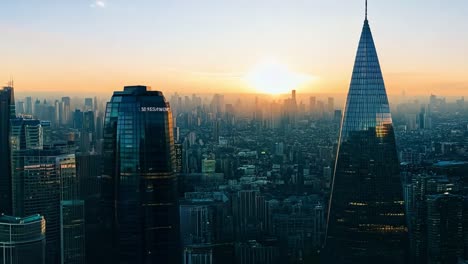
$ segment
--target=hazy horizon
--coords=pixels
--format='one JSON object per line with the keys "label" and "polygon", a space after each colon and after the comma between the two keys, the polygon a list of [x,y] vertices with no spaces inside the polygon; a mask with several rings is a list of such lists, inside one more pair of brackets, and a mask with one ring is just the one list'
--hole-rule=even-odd
{"label": "hazy horizon", "polygon": [[[0,44],[3,62],[0,66],[0,81],[7,82],[12,75],[17,93],[52,92],[73,93],[77,92],[106,94],[130,84],[139,83],[167,93],[251,93],[266,91],[247,78],[252,74],[257,76],[256,67],[267,61],[275,61],[274,68],[289,79],[303,80],[289,83],[301,93],[328,93],[345,94],[348,89],[355,54],[364,17],[364,0],[307,1],[297,0],[293,5],[282,1],[238,1],[229,3],[207,0],[193,2],[177,1],[164,2],[144,0],[131,3],[123,0],[60,2],[50,0],[36,1],[19,0],[12,2],[3,2],[0,6],[4,12],[0,20],[0,31],[6,38]],[[369,1],[369,19],[379,55],[388,93],[395,96],[405,91],[408,96],[417,95],[468,96],[468,62],[461,54],[468,54],[468,38],[459,32],[466,32],[468,3],[461,0],[446,2],[437,0],[397,1]],[[285,88],[267,87],[277,93],[285,92]]]}

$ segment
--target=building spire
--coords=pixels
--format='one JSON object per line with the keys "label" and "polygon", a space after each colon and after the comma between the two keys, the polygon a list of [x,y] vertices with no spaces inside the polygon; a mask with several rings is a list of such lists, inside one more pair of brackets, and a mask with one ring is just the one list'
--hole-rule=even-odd
{"label": "building spire", "polygon": [[365,2],[365,19],[367,22],[367,0]]}

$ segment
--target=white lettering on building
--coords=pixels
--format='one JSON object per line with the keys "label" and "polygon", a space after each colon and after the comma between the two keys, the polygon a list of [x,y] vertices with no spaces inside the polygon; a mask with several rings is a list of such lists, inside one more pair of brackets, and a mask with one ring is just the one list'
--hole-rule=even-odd
{"label": "white lettering on building", "polygon": [[167,112],[171,109],[168,107],[141,107],[140,110],[142,112]]}

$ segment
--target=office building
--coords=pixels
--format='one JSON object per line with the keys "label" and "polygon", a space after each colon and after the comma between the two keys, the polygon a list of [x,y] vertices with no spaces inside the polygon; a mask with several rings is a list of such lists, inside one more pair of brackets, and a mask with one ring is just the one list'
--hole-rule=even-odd
{"label": "office building", "polygon": [[101,175],[101,163],[102,159],[100,154],[92,153],[76,153],[76,160],[77,174],[79,185],[79,200],[84,201],[85,217],[85,247],[86,263],[90,264],[97,263],[101,251],[99,241],[99,218],[100,206],[99,208],[100,190],[99,178]]}
{"label": "office building", "polygon": [[25,106],[23,101],[18,101],[16,107],[16,113],[20,114],[24,114],[25,112]]}
{"label": "office building", "polygon": [[209,246],[188,246],[184,248],[184,251],[183,264],[213,264],[213,251],[211,247]]}
{"label": "office building", "polygon": [[14,183],[13,187],[14,209],[13,214],[16,216],[25,216],[40,213],[46,220],[47,233],[46,246],[46,263],[59,263],[61,248],[60,242],[61,238],[60,206],[61,198],[61,183],[56,164],[56,159],[61,157],[66,149],[53,148],[51,149],[24,149],[14,150],[12,155],[13,175]]}
{"label": "office building", "polygon": [[84,109],[85,113],[87,111],[93,111],[94,109],[93,98],[85,98],[84,101]]}
{"label": "office building", "polygon": [[114,92],[111,101],[107,103],[104,130],[103,157],[104,161],[104,170],[101,182],[102,193],[103,233],[101,237],[110,239],[103,244],[102,253],[107,262],[134,263],[180,263],[182,259],[179,243],[179,222],[177,184],[173,130],[173,120],[171,110],[162,93],[158,91],[151,91],[147,86],[126,86],[123,91]]}
{"label": "office building", "polygon": [[61,99],[62,105],[62,109],[61,122],[60,120],[61,125],[66,125],[70,124],[71,120],[72,120],[71,115],[71,101],[70,97],[62,97],[62,101]]}
{"label": "office building", "polygon": [[84,114],[81,110],[77,109],[73,112],[73,128],[79,130],[83,129],[84,123]]}
{"label": "office building", "polygon": [[87,132],[95,134],[95,116],[93,111],[87,111],[83,113],[83,124],[82,129]]}
{"label": "office building", "polygon": [[32,97],[26,97],[25,112],[25,114],[32,115],[33,113],[33,108]]}
{"label": "office building", "polygon": [[235,247],[236,263],[239,264],[267,263],[271,264],[275,264],[280,263],[278,249],[274,241],[259,242],[254,240],[252,240],[245,243],[236,243]]}
{"label": "office building", "polygon": [[446,194],[431,195],[427,196],[427,263],[432,264],[446,263],[447,264],[455,264],[464,256],[464,235],[463,224],[464,226],[463,212],[465,200],[463,196],[444,193]]}
{"label": "office building", "polygon": [[324,254],[328,263],[405,263],[407,256],[407,231],[403,198],[403,188],[400,180],[399,163],[397,156],[394,132],[388,100],[376,50],[367,18],[367,5],[366,16],[360,39],[342,123],[331,193]]}
{"label": "office building", "polygon": [[15,111],[14,92],[13,87],[4,87],[0,92],[0,167],[0,188],[0,213],[3,213],[11,215],[13,210],[12,206],[12,193],[11,162],[10,157],[11,153],[10,140],[10,119],[15,118]]}
{"label": "office building", "polygon": [[213,209],[207,204],[188,203],[186,204],[180,204],[180,213],[181,241],[183,246],[197,244],[205,244],[212,243],[214,239],[213,236],[213,226],[214,222]]}
{"label": "office building", "polygon": [[10,132],[11,150],[28,149],[43,149],[43,130],[42,126],[41,121],[34,119],[29,119],[17,118],[15,119],[11,119],[10,124],[11,128]]}
{"label": "office building", "polygon": [[333,97],[329,97],[328,100],[327,109],[330,114],[334,112],[335,108],[334,107],[334,99]]}
{"label": "office building", "polygon": [[77,176],[75,154],[57,156],[56,161],[56,168],[58,176],[60,180],[60,221],[61,263],[85,264],[85,257],[85,216],[84,201],[79,198],[79,179]]}
{"label": "office building", "polygon": [[0,264],[29,264],[34,263],[41,264],[45,264],[45,253],[46,231],[46,226],[44,217],[40,215],[34,215],[22,218],[2,215],[0,217]]}

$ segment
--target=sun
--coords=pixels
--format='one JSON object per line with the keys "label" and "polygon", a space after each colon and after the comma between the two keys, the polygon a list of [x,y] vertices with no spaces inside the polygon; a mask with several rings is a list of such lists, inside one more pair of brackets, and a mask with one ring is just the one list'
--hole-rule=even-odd
{"label": "sun", "polygon": [[311,76],[291,71],[286,65],[273,61],[269,61],[267,62],[259,63],[250,70],[245,76],[245,80],[249,86],[262,93],[273,94],[280,94],[287,93],[291,90],[308,82],[312,79]]}

